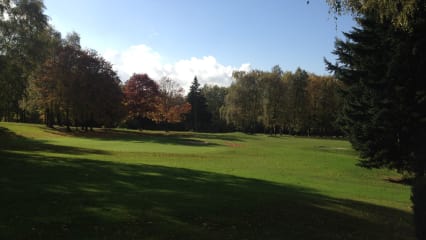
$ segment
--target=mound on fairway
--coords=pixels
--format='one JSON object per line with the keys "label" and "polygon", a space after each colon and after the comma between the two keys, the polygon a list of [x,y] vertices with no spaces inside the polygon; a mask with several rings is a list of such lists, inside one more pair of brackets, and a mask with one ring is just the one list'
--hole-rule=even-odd
{"label": "mound on fairway", "polygon": [[214,134],[178,132],[167,133],[146,131],[142,132],[122,130],[100,130],[86,133],[76,132],[68,133],[38,125],[7,123],[0,123],[0,239],[358,239],[414,239],[410,201],[410,186],[394,183],[387,179],[399,179],[399,174],[385,170],[368,170],[356,166],[357,157],[347,141],[290,137],[271,137],[264,135],[247,135],[240,133]]}

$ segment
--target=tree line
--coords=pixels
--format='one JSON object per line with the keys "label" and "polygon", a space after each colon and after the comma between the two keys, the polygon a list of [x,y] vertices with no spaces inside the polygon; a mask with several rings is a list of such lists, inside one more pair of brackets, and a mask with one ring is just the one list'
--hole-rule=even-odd
{"label": "tree line", "polygon": [[271,71],[234,72],[233,76],[235,81],[230,87],[206,86],[201,87],[196,76],[186,96],[177,82],[166,77],[156,82],[146,74],[135,74],[123,83],[110,63],[94,50],[81,48],[79,35],[74,32],[64,37],[46,22],[48,18],[44,13],[43,1],[1,0],[0,5],[0,32],[2,37],[0,41],[0,119],[6,121],[43,122],[50,127],[57,125],[65,126],[70,131],[72,126],[86,131],[96,127],[117,127],[190,130],[197,131],[228,131],[239,130],[247,132],[260,132],[302,134],[335,135],[340,133],[336,124],[337,115],[340,104],[337,95],[337,84],[332,77],[317,76],[300,69],[293,73],[283,71],[277,66]]}
{"label": "tree line", "polygon": [[274,66],[271,71],[234,72],[233,75],[235,82],[231,85],[225,98],[225,103],[221,110],[221,115],[229,123],[233,125],[238,129],[247,132],[258,132],[259,129],[272,134],[284,133],[287,134],[310,135],[339,135],[338,114],[341,107],[341,100],[338,93],[339,89],[339,84],[332,76],[320,76],[309,73],[299,68],[294,72],[283,72],[279,66]]}
{"label": "tree line", "polygon": [[[309,73],[299,68],[294,72],[283,72],[279,66],[275,66],[270,72],[255,70],[248,72],[233,72],[235,82],[229,87],[223,87],[207,85],[201,87],[196,76],[194,79],[187,95],[183,97],[183,90],[176,87],[171,91],[169,100],[157,102],[161,98],[164,86],[173,89],[170,85],[175,84],[169,79],[162,79],[159,85],[146,74],[134,74],[124,85],[124,103],[128,112],[123,126],[134,128],[155,128],[167,126],[182,130],[220,132],[237,130],[249,133],[254,133],[258,132],[274,134],[337,136],[342,134],[339,128],[338,119],[341,103],[338,81],[330,76],[320,76]],[[170,82],[165,85],[165,80]],[[172,103],[176,104],[168,107]]]}

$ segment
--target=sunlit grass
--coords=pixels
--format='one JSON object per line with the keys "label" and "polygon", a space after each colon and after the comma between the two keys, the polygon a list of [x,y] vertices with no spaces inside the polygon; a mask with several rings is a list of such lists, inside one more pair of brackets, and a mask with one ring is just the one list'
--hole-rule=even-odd
{"label": "sunlit grass", "polygon": [[356,166],[357,156],[346,140],[305,138],[286,136],[248,135],[240,133],[210,134],[203,133],[114,130],[97,129],[92,134],[75,131],[68,133],[60,129],[49,129],[41,125],[0,123],[0,182],[2,189],[0,203],[4,209],[0,214],[0,238],[45,239],[69,238],[92,239],[287,239],[413,239],[409,193],[409,186],[388,182],[387,178],[399,178],[397,173],[385,170],[368,170]]}

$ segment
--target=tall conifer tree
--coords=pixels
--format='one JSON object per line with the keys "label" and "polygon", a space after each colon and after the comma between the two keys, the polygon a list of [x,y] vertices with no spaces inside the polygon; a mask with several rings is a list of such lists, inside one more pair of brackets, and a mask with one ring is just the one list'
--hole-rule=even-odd
{"label": "tall conifer tree", "polygon": [[189,125],[189,128],[195,131],[203,130],[207,128],[210,123],[211,115],[208,110],[205,96],[202,94],[200,85],[196,76],[194,79],[190,87],[190,91],[187,97],[188,101],[191,105],[191,110],[188,114],[187,121]]}
{"label": "tall conifer tree", "polygon": [[343,82],[344,103],[343,118],[344,127],[355,149],[359,151],[362,158],[362,165],[368,167],[385,167],[414,174],[416,178],[412,197],[416,228],[418,239],[426,239],[426,181],[425,177],[426,169],[426,150],[424,143],[426,136],[426,44],[426,17],[425,4],[420,2],[417,9],[408,23],[408,29],[395,27],[392,22],[392,18],[384,19],[374,15],[366,14],[357,20],[361,28],[356,28],[350,33],[346,34],[347,41],[337,41],[335,53],[338,57],[338,63],[334,65],[328,62],[328,68],[336,73],[337,78]]}

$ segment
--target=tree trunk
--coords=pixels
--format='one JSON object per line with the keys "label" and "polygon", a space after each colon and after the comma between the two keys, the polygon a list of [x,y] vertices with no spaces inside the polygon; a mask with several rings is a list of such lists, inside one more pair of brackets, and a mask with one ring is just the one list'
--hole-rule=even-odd
{"label": "tree trunk", "polygon": [[47,127],[48,125],[48,110],[49,112],[48,108],[45,108],[44,115],[44,123]]}
{"label": "tree trunk", "polygon": [[167,124],[168,126],[167,122],[163,122],[164,126],[165,132],[169,132],[168,128]]}
{"label": "tree trunk", "polygon": [[93,113],[91,113],[90,116],[89,124],[88,124],[91,132],[92,130],[93,132],[94,120]]}
{"label": "tree trunk", "polygon": [[53,122],[52,118],[53,112],[52,114],[51,108],[46,108],[45,113],[45,122],[46,126],[52,128],[53,126]]}
{"label": "tree trunk", "polygon": [[20,120],[19,118],[20,123],[21,122],[25,122],[26,121],[25,114],[25,110],[19,110],[20,114],[19,115]]}
{"label": "tree trunk", "polygon": [[70,132],[71,130],[70,125],[69,114],[69,110],[70,109],[66,108],[65,121],[66,128],[67,132]]}

